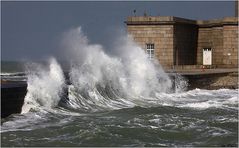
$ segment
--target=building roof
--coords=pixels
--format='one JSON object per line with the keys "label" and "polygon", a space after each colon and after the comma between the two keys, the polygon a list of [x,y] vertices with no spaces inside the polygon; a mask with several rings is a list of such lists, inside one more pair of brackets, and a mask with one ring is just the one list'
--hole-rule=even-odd
{"label": "building roof", "polygon": [[204,20],[197,20],[197,24],[201,27],[212,27],[216,26],[229,25],[238,25],[238,18],[236,17],[225,17],[221,19]]}
{"label": "building roof", "polygon": [[203,20],[194,20],[177,17],[171,16],[129,16],[131,17],[127,17],[127,20],[124,22],[128,25],[161,25],[180,24],[184,24],[199,25],[199,27],[210,27],[228,25],[238,25],[238,18],[236,17],[226,17],[221,19]]}

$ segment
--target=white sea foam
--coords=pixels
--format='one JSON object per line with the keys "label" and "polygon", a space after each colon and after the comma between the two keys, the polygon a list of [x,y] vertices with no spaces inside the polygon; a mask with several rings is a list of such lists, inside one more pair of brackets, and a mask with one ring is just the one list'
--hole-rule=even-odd
{"label": "white sea foam", "polygon": [[23,72],[11,72],[13,73],[9,72],[11,73],[2,72],[1,71],[0,76],[2,80],[11,81],[26,81],[27,77],[25,73]]}
{"label": "white sea foam", "polygon": [[238,109],[238,89],[236,90],[228,89],[210,90],[206,90],[196,89],[189,91],[185,92],[168,94],[164,93],[160,93],[156,95],[158,99],[160,104],[167,104],[167,106],[173,106],[185,108],[203,109],[214,108],[225,108]]}
{"label": "white sea foam", "polygon": [[104,48],[100,45],[94,44],[90,44],[87,38],[83,33],[80,27],[72,30],[65,34],[64,42],[68,53],[71,57],[72,61],[71,66],[70,77],[72,84],[69,95],[75,94],[73,96],[69,96],[71,102],[76,109],[77,106],[86,110],[111,109],[118,109],[124,107],[130,107],[147,102],[146,100],[150,101],[151,97],[154,97],[155,92],[166,92],[170,90],[171,86],[171,81],[167,75],[156,61],[150,61],[144,51],[139,46],[135,44],[129,36],[120,37],[119,40],[120,46],[115,47],[117,55],[111,56],[107,55],[104,51]]}
{"label": "white sea foam", "polygon": [[1,72],[0,75],[3,76],[12,76],[25,75],[25,73],[23,72]]}
{"label": "white sea foam", "polygon": [[46,68],[42,66],[34,64],[34,69],[32,66],[28,74],[28,79],[27,81],[28,85],[27,90],[27,94],[25,98],[23,107],[22,108],[22,113],[24,113],[28,112],[31,108],[35,108],[40,106],[48,108],[51,108],[57,106],[58,102],[59,102],[63,87],[65,82],[63,72],[61,68],[54,58],[51,58],[49,64],[49,68]]}

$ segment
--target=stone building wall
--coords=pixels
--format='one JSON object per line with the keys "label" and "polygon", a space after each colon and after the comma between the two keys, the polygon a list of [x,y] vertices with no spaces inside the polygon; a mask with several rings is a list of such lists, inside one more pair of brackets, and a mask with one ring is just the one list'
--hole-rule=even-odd
{"label": "stone building wall", "polygon": [[222,55],[223,59],[222,61],[223,67],[238,67],[238,26],[232,25],[227,25],[223,26],[223,50]]}
{"label": "stone building wall", "polygon": [[199,28],[198,31],[198,38],[197,55],[197,63],[198,65],[202,65],[203,63],[203,48],[211,48],[212,50],[212,64],[215,65],[222,65],[222,63],[223,57],[221,56],[223,51],[223,27],[211,27],[207,28]]}
{"label": "stone building wall", "polygon": [[[155,50],[155,59],[156,57],[164,68],[171,68],[175,65],[183,65],[187,64],[189,65],[196,64],[196,53],[195,49],[197,40],[196,41],[197,35],[197,27],[195,24],[196,22],[191,20],[168,16],[170,17],[153,17],[147,16],[149,17],[128,17],[126,22],[127,28],[128,33],[132,35],[135,41],[144,49],[146,49],[146,44],[150,43],[154,44]],[[185,59],[184,56],[190,57]]]}
{"label": "stone building wall", "polygon": [[212,46],[211,44],[212,50],[212,65],[221,65],[222,61],[222,57],[221,54],[222,56],[223,46],[223,28],[221,27],[214,27],[212,28],[211,29],[211,36],[212,44],[211,42]]}
{"label": "stone building wall", "polygon": [[203,59],[203,48],[211,48],[212,50],[212,65],[214,65],[214,67],[221,68],[225,68],[238,67],[238,22],[237,18],[233,17],[229,17],[219,20],[199,21],[197,22],[199,26],[198,33],[198,37],[197,58],[197,63],[198,65],[202,65]]}
{"label": "stone building wall", "polygon": [[162,65],[166,67],[174,64],[172,63],[173,59],[173,26],[171,25],[138,25],[136,26],[128,26],[127,30],[133,37],[133,38],[139,46],[140,46],[144,49],[146,49],[146,44],[151,43],[155,44],[154,45],[155,51],[155,58],[159,59],[161,65]]}
{"label": "stone building wall", "polygon": [[238,18],[234,17],[227,17],[222,19],[218,19],[205,21],[197,21],[174,17],[152,17],[148,16],[144,17],[128,17],[126,22],[128,31],[128,33],[132,35],[135,41],[144,49],[146,49],[146,44],[150,43],[154,44],[155,50],[155,58],[157,58],[162,66],[166,69],[175,68],[182,66],[196,65],[201,67],[203,63],[203,48],[211,48],[212,54],[212,67],[223,68],[238,67]]}

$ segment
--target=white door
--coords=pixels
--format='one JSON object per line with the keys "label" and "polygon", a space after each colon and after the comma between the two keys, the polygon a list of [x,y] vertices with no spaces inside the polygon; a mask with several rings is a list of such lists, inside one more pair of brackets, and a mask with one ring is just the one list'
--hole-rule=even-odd
{"label": "white door", "polygon": [[203,65],[212,65],[212,52],[211,48],[204,48],[203,51]]}

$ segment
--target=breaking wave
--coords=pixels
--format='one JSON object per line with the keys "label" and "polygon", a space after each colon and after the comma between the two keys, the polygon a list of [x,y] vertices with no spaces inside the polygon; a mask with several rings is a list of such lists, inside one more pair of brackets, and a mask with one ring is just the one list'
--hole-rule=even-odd
{"label": "breaking wave", "polygon": [[[123,36],[117,41],[119,46],[114,47],[115,54],[110,55],[106,53],[102,45],[95,44],[91,44],[87,38],[83,33],[81,27],[65,32],[63,41],[66,51],[66,56],[69,60],[71,66],[69,72],[69,83],[67,86],[63,71],[60,66],[54,58],[50,59],[48,68],[37,65],[31,66],[28,75],[28,90],[22,110],[22,113],[26,113],[33,109],[53,109],[61,107],[79,112],[92,112],[128,108],[136,106],[146,107],[162,105],[171,106],[197,108],[216,107],[231,104],[222,100],[218,102],[218,95],[206,94],[208,91],[196,90],[184,92],[187,85],[186,81],[180,76],[176,76],[175,85],[173,89],[170,77],[165,73],[158,62],[149,60],[143,49],[134,43],[130,36]],[[236,100],[230,95],[225,98],[235,102]],[[200,97],[204,95],[200,93],[205,93],[205,99]],[[222,95],[219,90],[218,94]],[[232,108],[236,108],[235,104]]]}
{"label": "breaking wave", "polygon": [[31,109],[35,109],[38,107],[42,107],[49,108],[56,107],[61,98],[62,91],[65,86],[65,81],[62,69],[61,68],[54,58],[51,58],[49,62],[49,66],[50,67],[46,68],[40,65],[33,64],[29,66],[30,70],[29,72],[28,70],[28,79],[27,81],[28,85],[27,89],[27,93],[24,100],[24,104],[22,108],[22,113],[26,113]]}

